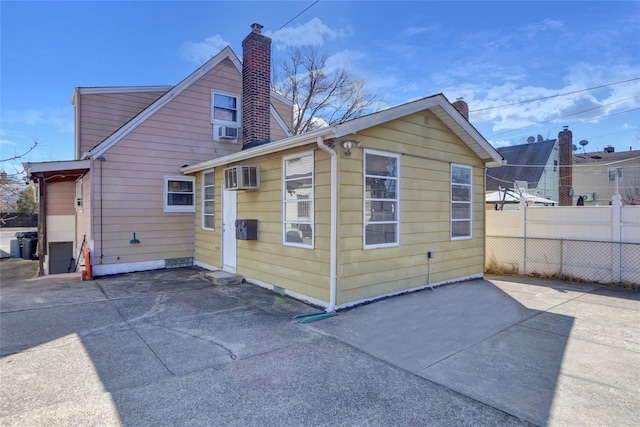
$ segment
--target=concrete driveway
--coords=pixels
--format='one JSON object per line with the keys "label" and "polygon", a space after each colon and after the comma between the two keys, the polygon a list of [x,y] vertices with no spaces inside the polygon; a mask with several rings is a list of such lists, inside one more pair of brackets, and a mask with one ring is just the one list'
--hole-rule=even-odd
{"label": "concrete driveway", "polygon": [[0,298],[0,425],[305,425],[383,426],[396,425],[557,425],[633,425],[638,417],[640,292],[554,282],[526,283],[501,279],[461,283],[381,301],[338,314],[332,318],[308,324],[294,323],[293,315],[315,312],[314,308],[251,285],[216,286],[200,279],[198,268],[188,268],[114,276],[84,283],[68,276],[2,282]]}

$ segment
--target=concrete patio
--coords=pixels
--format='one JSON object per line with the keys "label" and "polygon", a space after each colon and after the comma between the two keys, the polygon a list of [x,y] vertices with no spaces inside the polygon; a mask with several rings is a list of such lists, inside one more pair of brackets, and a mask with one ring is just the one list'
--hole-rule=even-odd
{"label": "concrete patio", "polygon": [[[5,425],[359,425],[554,425],[634,425],[640,415],[637,402],[640,385],[640,291],[531,279],[497,278],[460,283],[376,302],[313,323],[299,324],[292,320],[295,315],[313,312],[317,309],[250,284],[216,285],[201,279],[201,269],[187,268],[112,276],[84,282],[72,276],[7,280],[3,277],[0,298],[0,424]],[[5,272],[9,261],[2,261],[0,271]]]}

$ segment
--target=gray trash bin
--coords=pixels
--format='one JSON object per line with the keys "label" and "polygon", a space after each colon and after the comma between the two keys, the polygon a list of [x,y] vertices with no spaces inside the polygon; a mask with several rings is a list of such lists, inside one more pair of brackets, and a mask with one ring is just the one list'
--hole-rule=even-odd
{"label": "gray trash bin", "polygon": [[19,243],[20,254],[23,259],[28,260],[33,260],[36,252],[38,231],[20,231],[15,233],[15,235]]}
{"label": "gray trash bin", "polygon": [[21,253],[20,242],[16,239],[12,239],[10,242],[10,257],[13,258],[20,258],[22,257]]}

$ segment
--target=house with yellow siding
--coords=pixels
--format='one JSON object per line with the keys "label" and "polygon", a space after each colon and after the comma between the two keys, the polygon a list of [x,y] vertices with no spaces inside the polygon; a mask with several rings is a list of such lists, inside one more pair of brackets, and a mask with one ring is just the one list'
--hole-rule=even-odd
{"label": "house with yellow siding", "polygon": [[[41,204],[38,249],[44,274],[55,260],[67,258],[75,264],[86,247],[91,252],[85,269],[96,276],[127,272],[193,265],[240,275],[248,281],[325,308],[330,311],[387,296],[436,285],[482,277],[485,257],[485,169],[503,164],[503,158],[468,121],[468,108],[463,100],[452,102],[438,94],[300,135],[292,135],[293,103],[270,90],[270,39],[261,34],[261,25],[255,24],[243,43],[243,62],[227,47],[176,86],[76,88],[72,101],[76,110],[75,160],[24,165],[39,192]],[[58,240],[66,242],[63,257]]]}
{"label": "house with yellow siding", "polygon": [[452,282],[482,277],[484,271],[485,169],[501,164],[502,158],[458,110],[466,111],[462,102],[450,103],[441,93],[340,124],[245,149],[239,152],[183,167],[180,171],[195,178],[196,188],[201,188],[196,197],[195,264],[208,269],[220,269],[243,276],[248,281],[323,307],[330,311],[391,295]]}

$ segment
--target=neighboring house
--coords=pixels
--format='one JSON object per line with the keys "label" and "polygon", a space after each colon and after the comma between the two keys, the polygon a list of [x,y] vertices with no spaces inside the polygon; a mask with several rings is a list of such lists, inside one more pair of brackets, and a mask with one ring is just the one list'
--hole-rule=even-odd
{"label": "neighboring house", "polygon": [[578,153],[574,155],[573,181],[575,194],[574,199],[581,197],[585,205],[609,205],[616,191],[621,195],[623,204],[632,204],[633,200],[636,204],[640,204],[640,150],[633,150],[618,152],[612,147],[607,147],[602,152]]}
{"label": "neighboring house", "polygon": [[[42,274],[68,272],[78,259],[83,245],[91,249],[91,264],[96,275],[187,265],[193,264],[194,242],[195,189],[193,178],[179,173],[182,166],[240,151],[246,139],[251,127],[244,124],[257,111],[265,111],[270,121],[270,136],[273,141],[289,136],[293,118],[293,103],[272,91],[263,105],[255,105],[251,99],[251,85],[243,85],[243,74],[252,81],[264,74],[265,70],[246,69],[228,46],[176,86],[75,88],[72,101],[75,108],[75,160],[25,164],[25,171],[38,188],[40,203],[38,248]],[[260,26],[255,25],[243,43],[263,42],[266,38],[260,34]],[[252,48],[245,51],[244,64],[251,64]]]}
{"label": "neighboring house", "polygon": [[534,196],[552,200],[561,205],[571,205],[570,190],[572,186],[571,182],[572,150],[572,133],[565,127],[563,131],[559,133],[558,139],[544,140],[539,134],[538,138],[530,137],[527,144],[502,147],[497,149],[506,161],[505,167],[487,169],[487,192],[492,193],[496,191],[507,189],[515,190],[516,183],[523,187],[525,183],[527,188],[519,188]]}
{"label": "neighboring house", "polygon": [[[503,158],[468,121],[468,109],[464,101],[449,102],[441,93],[333,126],[296,136],[287,133],[292,119],[292,104],[270,91],[270,39],[261,35],[257,24],[243,43],[243,71],[228,47],[176,87],[141,89],[143,96],[128,117],[85,144],[83,140],[93,134],[82,126],[89,118],[98,119],[114,108],[85,110],[88,96],[107,95],[80,90],[75,95],[78,119],[77,160],[55,164],[28,164],[29,172],[40,185],[40,197],[46,197],[44,235],[56,219],[54,190],[65,191],[65,224],[76,224],[75,233],[63,236],[79,245],[85,235],[93,255],[91,261],[95,275],[193,264],[209,269],[220,269],[240,275],[257,284],[333,310],[378,298],[436,284],[483,277],[485,256],[485,168],[501,165]],[[132,93],[114,93],[125,105],[132,105]],[[232,130],[241,128],[236,141]]]}
{"label": "neighboring house", "polygon": [[250,281],[313,303],[331,310],[425,286],[480,277],[484,272],[485,167],[501,164],[502,158],[457,109],[443,95],[438,94],[337,125],[181,168],[183,172],[195,178],[197,192],[195,260],[197,265],[211,269],[219,268],[241,275]]}

